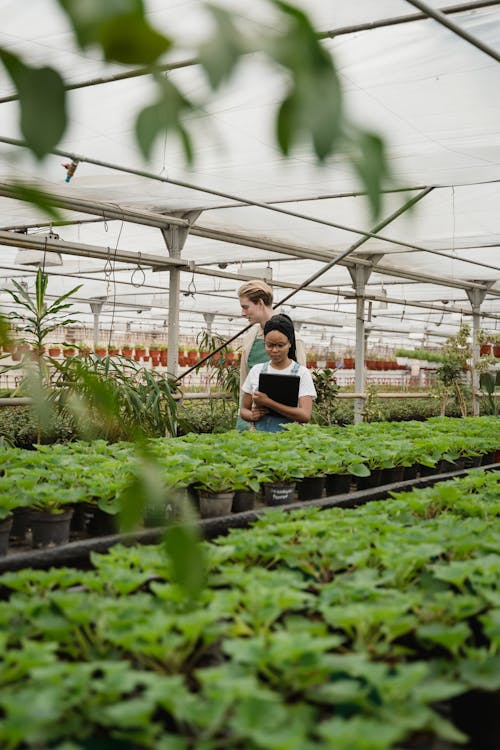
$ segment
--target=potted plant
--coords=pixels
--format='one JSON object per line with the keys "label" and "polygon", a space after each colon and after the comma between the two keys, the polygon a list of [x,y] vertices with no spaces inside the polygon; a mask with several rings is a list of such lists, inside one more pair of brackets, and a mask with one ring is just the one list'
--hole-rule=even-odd
{"label": "potted plant", "polygon": [[70,526],[73,511],[72,505],[64,503],[59,497],[55,497],[54,487],[39,483],[36,487],[36,497],[31,503],[30,524],[32,532],[32,546],[37,548],[58,546],[69,542]]}
{"label": "potted plant", "polygon": [[85,342],[82,342],[79,347],[80,355],[83,357],[87,357],[89,356],[91,352],[91,348],[89,344]]}
{"label": "potted plant", "polygon": [[109,343],[107,349],[109,357],[110,356],[115,356],[119,354],[120,350],[117,344],[113,343]]}
{"label": "potted plant", "polygon": [[133,354],[133,349],[131,345],[127,344],[123,346],[121,352],[123,357],[132,358]]}
{"label": "potted plant", "polygon": [[188,364],[191,365],[195,364],[199,358],[199,354],[197,349],[195,348],[189,348],[187,351],[187,356]]}
{"label": "potted plant", "polygon": [[97,344],[95,348],[95,353],[97,356],[102,358],[106,356],[107,352],[107,347],[103,344]]}
{"label": "potted plant", "polygon": [[167,366],[168,362],[168,347],[165,345],[161,345],[159,346],[160,356],[160,364],[165,367]]}
{"label": "potted plant", "polygon": [[142,343],[136,343],[134,347],[134,360],[136,361],[140,361],[144,356],[146,352],[145,345]]}
{"label": "potted plant", "polygon": [[61,348],[59,345],[53,344],[49,345],[48,352],[49,357],[51,357],[55,358],[60,356],[61,352]]}

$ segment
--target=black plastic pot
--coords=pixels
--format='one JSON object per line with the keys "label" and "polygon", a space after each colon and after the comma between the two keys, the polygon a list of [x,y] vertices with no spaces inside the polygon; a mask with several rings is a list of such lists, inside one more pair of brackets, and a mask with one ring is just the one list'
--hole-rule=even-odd
{"label": "black plastic pot", "polygon": [[451,712],[453,723],[462,731],[470,737],[470,747],[476,750],[498,750],[500,741],[500,691],[472,690],[451,700]]}
{"label": "black plastic pot", "polygon": [[421,477],[431,476],[437,473],[438,473],[437,468],[436,466],[431,467],[423,464],[416,464],[418,475]]}
{"label": "black plastic pot", "polygon": [[472,456],[466,457],[465,455],[462,459],[462,468],[467,469],[480,467],[482,460],[482,455],[477,456]]}
{"label": "black plastic pot", "polygon": [[32,546],[35,548],[45,548],[57,546],[68,543],[69,539],[71,518],[73,514],[73,508],[69,508],[61,513],[54,514],[45,511],[33,510],[30,515],[30,524],[32,532]]}
{"label": "black plastic pot", "polygon": [[73,532],[77,534],[83,534],[87,533],[89,523],[96,509],[96,505],[88,502],[80,502],[75,504],[70,526],[70,532]]}
{"label": "black plastic pot", "polygon": [[294,502],[296,495],[295,490],[296,486],[296,482],[271,482],[263,484],[264,498],[264,503],[269,506],[285,505]]}
{"label": "black plastic pot", "polygon": [[418,470],[418,465],[416,464],[412,464],[414,465],[404,467],[404,480],[410,480],[415,479],[417,478]]}
{"label": "black plastic pot", "polygon": [[381,484],[381,469],[374,469],[369,476],[365,477],[356,477],[356,485],[358,490],[362,490],[376,487]]}
{"label": "black plastic pot", "polygon": [[323,496],[325,485],[325,477],[321,476],[322,477],[306,477],[300,480],[297,484],[298,500],[304,501],[317,499]]}
{"label": "black plastic pot", "polygon": [[395,483],[404,481],[405,467],[401,466],[387,468],[380,470],[380,485]]}
{"label": "black plastic pot", "polygon": [[89,519],[87,529],[89,536],[107,536],[118,533],[119,529],[119,521],[118,516],[106,512],[97,507],[95,507],[94,511]]}
{"label": "black plastic pot", "polygon": [[232,512],[235,513],[245,512],[251,510],[255,507],[256,499],[257,495],[254,491],[237,490],[234,495],[232,506]]}
{"label": "black plastic pot", "polygon": [[5,556],[7,553],[9,542],[9,538],[13,521],[12,515],[10,516],[0,522],[0,556]]}
{"label": "black plastic pot", "polygon": [[441,459],[438,465],[438,473],[444,473],[456,471],[460,470],[463,466],[463,459],[459,458],[454,461],[449,461],[445,459]]}
{"label": "black plastic pot", "polygon": [[200,514],[202,518],[212,518],[221,516],[225,516],[231,513],[234,496],[234,492],[218,492],[216,493],[200,491]]}
{"label": "black plastic pot", "polygon": [[353,476],[349,474],[327,474],[325,478],[325,490],[327,496],[350,493]]}
{"label": "black plastic pot", "polygon": [[491,451],[482,455],[481,459],[482,457],[481,465],[485,466],[495,463],[496,451]]}
{"label": "black plastic pot", "polygon": [[14,508],[12,519],[12,525],[10,533],[10,538],[14,540],[24,541],[30,525],[31,508],[25,507]]}

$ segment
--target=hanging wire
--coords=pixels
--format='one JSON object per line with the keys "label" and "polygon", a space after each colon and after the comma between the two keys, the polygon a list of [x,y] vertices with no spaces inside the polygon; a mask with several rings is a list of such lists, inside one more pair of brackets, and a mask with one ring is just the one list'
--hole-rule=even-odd
{"label": "hanging wire", "polygon": [[[136,288],[140,288],[145,284],[146,276],[144,270],[141,265],[141,254],[139,251],[138,256],[139,259],[136,267],[133,271],[131,275],[130,281],[132,285]],[[140,280],[136,280],[136,275],[141,274],[138,278]]]}
{"label": "hanging wire", "polygon": [[197,292],[197,291],[194,279],[195,275],[193,271],[191,279],[185,292],[184,291],[184,296],[188,297],[190,296],[194,297]]}
{"label": "hanging wire", "polygon": [[400,320],[401,323],[404,320],[406,311],[406,301],[405,301],[402,312]]}

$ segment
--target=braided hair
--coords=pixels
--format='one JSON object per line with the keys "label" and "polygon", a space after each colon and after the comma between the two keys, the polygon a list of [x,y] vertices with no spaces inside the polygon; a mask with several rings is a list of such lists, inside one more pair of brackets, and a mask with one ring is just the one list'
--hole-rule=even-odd
{"label": "braided hair", "polygon": [[284,334],[287,338],[291,345],[288,355],[291,360],[296,360],[296,345],[295,332],[293,322],[289,316],[283,313],[274,315],[265,323],[263,331],[264,333],[264,337],[271,331],[276,330]]}

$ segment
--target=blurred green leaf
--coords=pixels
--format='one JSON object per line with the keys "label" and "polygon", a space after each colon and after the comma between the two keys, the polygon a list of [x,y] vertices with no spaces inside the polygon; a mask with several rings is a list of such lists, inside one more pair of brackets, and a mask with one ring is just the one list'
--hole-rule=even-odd
{"label": "blurred green leaf", "polygon": [[374,133],[366,131],[359,131],[356,140],[357,151],[352,158],[352,164],[366,190],[373,217],[380,215],[382,194],[382,183],[389,175],[388,165],[384,148],[384,143],[380,136]]}
{"label": "blurred green leaf", "polygon": [[136,135],[139,146],[143,155],[149,159],[151,155],[151,151],[157,138],[164,133],[168,135],[168,131],[174,131],[180,136],[187,162],[191,163],[193,159],[193,151],[189,134],[181,121],[181,115],[193,109],[193,105],[168,78],[158,78],[160,85],[160,97],[157,102],[143,109],[139,114],[136,121]]}
{"label": "blurred green leaf", "polygon": [[208,76],[212,88],[217,88],[222,82],[230,77],[240,57],[245,51],[246,47],[243,39],[232,19],[231,14],[221,8],[208,4],[207,9],[211,12],[215,27],[213,35],[204,42],[199,49],[198,57]]}
{"label": "blurred green leaf", "polygon": [[0,49],[0,57],[18,92],[21,111],[20,127],[23,135],[29,147],[38,159],[42,159],[56,146],[65,131],[67,123],[64,81],[57,71],[49,67],[34,68],[27,65],[18,57]]}
{"label": "blurred green leaf", "polygon": [[170,526],[166,531],[164,539],[164,547],[172,562],[174,579],[192,598],[198,596],[205,584],[206,576],[205,561],[196,530],[191,524]]}
{"label": "blurred green leaf", "polygon": [[316,155],[321,162],[332,153],[341,131],[343,118],[342,95],[339,79],[332,58],[321,44],[314,29],[306,15],[300,10],[278,0],[273,1],[283,14],[286,26],[281,36],[269,39],[266,48],[267,53],[290,74],[290,80],[287,93],[279,108],[276,123],[278,144],[286,156],[300,139],[310,139]]}
{"label": "blurred green leaf", "polygon": [[142,0],[108,0],[104,2],[97,0],[59,0],[59,4],[66,12],[73,27],[78,44],[84,49],[92,45],[98,45],[102,48],[105,60],[119,62],[131,65],[148,65],[153,63],[172,46],[170,40],[151,26],[144,15],[144,6]]}
{"label": "blurred green leaf", "polygon": [[52,219],[56,221],[62,220],[62,216],[60,212],[51,202],[50,196],[43,191],[33,185],[14,181],[8,184],[13,191],[13,198],[30,203],[38,208]]}

